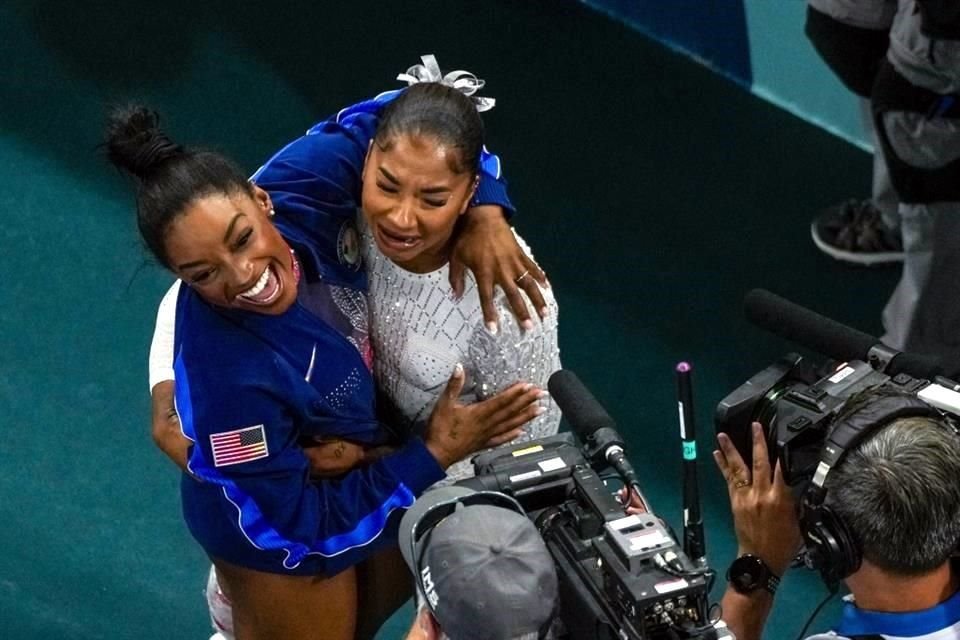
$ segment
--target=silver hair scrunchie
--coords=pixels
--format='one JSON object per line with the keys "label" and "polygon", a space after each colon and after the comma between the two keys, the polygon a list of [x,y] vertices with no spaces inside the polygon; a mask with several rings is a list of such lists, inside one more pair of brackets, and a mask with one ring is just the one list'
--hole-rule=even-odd
{"label": "silver hair scrunchie", "polygon": [[455,89],[467,96],[474,102],[478,112],[484,112],[493,108],[496,102],[495,98],[477,96],[476,93],[484,87],[485,81],[476,77],[473,73],[465,70],[456,70],[443,75],[433,53],[421,56],[422,63],[409,67],[406,72],[398,75],[396,79],[407,82],[408,87],[421,82],[436,82]]}

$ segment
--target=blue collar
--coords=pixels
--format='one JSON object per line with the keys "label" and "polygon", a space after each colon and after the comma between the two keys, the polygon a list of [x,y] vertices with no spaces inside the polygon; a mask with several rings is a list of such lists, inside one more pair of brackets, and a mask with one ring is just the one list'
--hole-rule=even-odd
{"label": "blue collar", "polygon": [[857,608],[854,603],[845,603],[837,633],[844,636],[873,635],[886,635],[906,637],[922,636],[951,626],[960,620],[960,590],[943,603],[921,611],[900,613],[891,613],[872,611]]}

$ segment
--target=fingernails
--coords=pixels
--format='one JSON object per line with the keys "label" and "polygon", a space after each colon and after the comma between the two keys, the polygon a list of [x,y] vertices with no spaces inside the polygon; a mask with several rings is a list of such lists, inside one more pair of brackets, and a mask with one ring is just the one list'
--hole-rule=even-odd
{"label": "fingernails", "polygon": [[546,412],[546,408],[545,408],[541,406],[536,409],[535,413],[537,416],[541,415]]}
{"label": "fingernails", "polygon": [[537,395],[537,399],[542,399],[548,397],[549,393],[545,390],[540,390]]}
{"label": "fingernails", "polygon": [[533,329],[534,328],[534,324],[532,320],[528,319],[525,320],[521,322],[521,326],[525,331],[529,331]]}
{"label": "fingernails", "polygon": [[487,322],[486,325],[487,331],[493,335],[496,335],[498,332],[498,326],[496,322]]}
{"label": "fingernails", "polygon": [[464,369],[462,364],[461,363],[457,363],[454,368],[454,376],[458,377],[462,377],[464,374]]}
{"label": "fingernails", "polygon": [[531,390],[534,386],[533,384],[529,383],[525,383],[523,386],[523,391],[525,392]]}
{"label": "fingernails", "polygon": [[539,314],[541,318],[545,318],[549,315],[549,311],[548,307],[544,306],[539,310]]}

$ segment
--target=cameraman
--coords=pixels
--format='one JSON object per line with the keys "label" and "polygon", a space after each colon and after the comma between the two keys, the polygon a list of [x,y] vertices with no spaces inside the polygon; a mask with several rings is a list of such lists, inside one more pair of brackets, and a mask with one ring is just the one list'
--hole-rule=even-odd
{"label": "cameraman", "polygon": [[[876,406],[919,403],[916,397],[891,391],[869,390],[852,397],[834,422],[832,434],[843,424],[864,423],[862,439],[852,444],[825,476],[822,510],[831,514],[834,530],[849,532],[840,554],[820,554],[828,560],[819,567],[824,576],[843,580],[852,594],[845,598],[843,616],[833,632],[811,638],[878,638],[887,637],[946,640],[960,637],[960,576],[949,560],[960,539],[960,440],[952,427],[930,409],[926,416],[915,405],[913,415],[884,420]],[[811,519],[800,520],[790,488],[785,484],[779,462],[771,471],[765,435],[759,423],[753,423],[752,468],[748,467],[726,434],[720,434],[715,459],[728,487],[739,549],[722,602],[724,618],[739,640],[759,640],[773,601],[773,592],[800,546],[803,534],[814,547],[821,540],[810,527]]]}
{"label": "cameraman", "polygon": [[554,563],[536,527],[514,499],[504,494],[490,491],[475,491],[457,485],[427,491],[405,514],[400,524],[399,543],[401,552],[416,581],[416,596],[420,609],[406,640],[534,640],[551,637],[550,630],[557,612],[558,584]]}

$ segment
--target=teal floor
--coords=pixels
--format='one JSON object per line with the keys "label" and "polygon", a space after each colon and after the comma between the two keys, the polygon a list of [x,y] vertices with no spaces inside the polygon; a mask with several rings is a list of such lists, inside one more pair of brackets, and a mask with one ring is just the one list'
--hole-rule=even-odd
{"label": "teal floor", "polygon": [[[97,154],[104,104],[136,97],[155,104],[178,139],[223,149],[251,170],[285,140],[347,103],[395,86],[394,75],[432,51],[444,66],[476,70],[499,105],[487,118],[490,146],[502,155],[520,213],[516,223],[549,273],[561,306],[562,358],[602,399],[630,441],[631,455],[657,511],[678,523],[680,472],[672,366],[681,359],[694,363],[701,452],[711,450],[713,407],[723,395],[791,347],[750,327],[741,317],[742,294],[762,285],[872,333],[878,331],[879,312],[897,273],[845,269],[817,253],[808,238],[808,218],[821,206],[867,190],[870,159],[865,154],[755,98],[726,81],[571,0],[537,3],[514,0],[391,3],[274,2],[269,15],[261,5],[221,1],[107,4],[17,0],[0,3],[0,211],[0,354],[0,549],[0,639],[205,638],[206,616],[201,591],[207,563],[180,521],[176,471],[153,447],[148,435],[146,354],[156,302],[171,279],[148,261],[136,237],[130,190]],[[701,470],[710,561],[724,568],[734,552],[724,487],[705,455]],[[815,578],[803,573],[786,578],[769,638],[793,637],[823,592]],[[397,637],[404,622],[398,617],[381,636]]]}

